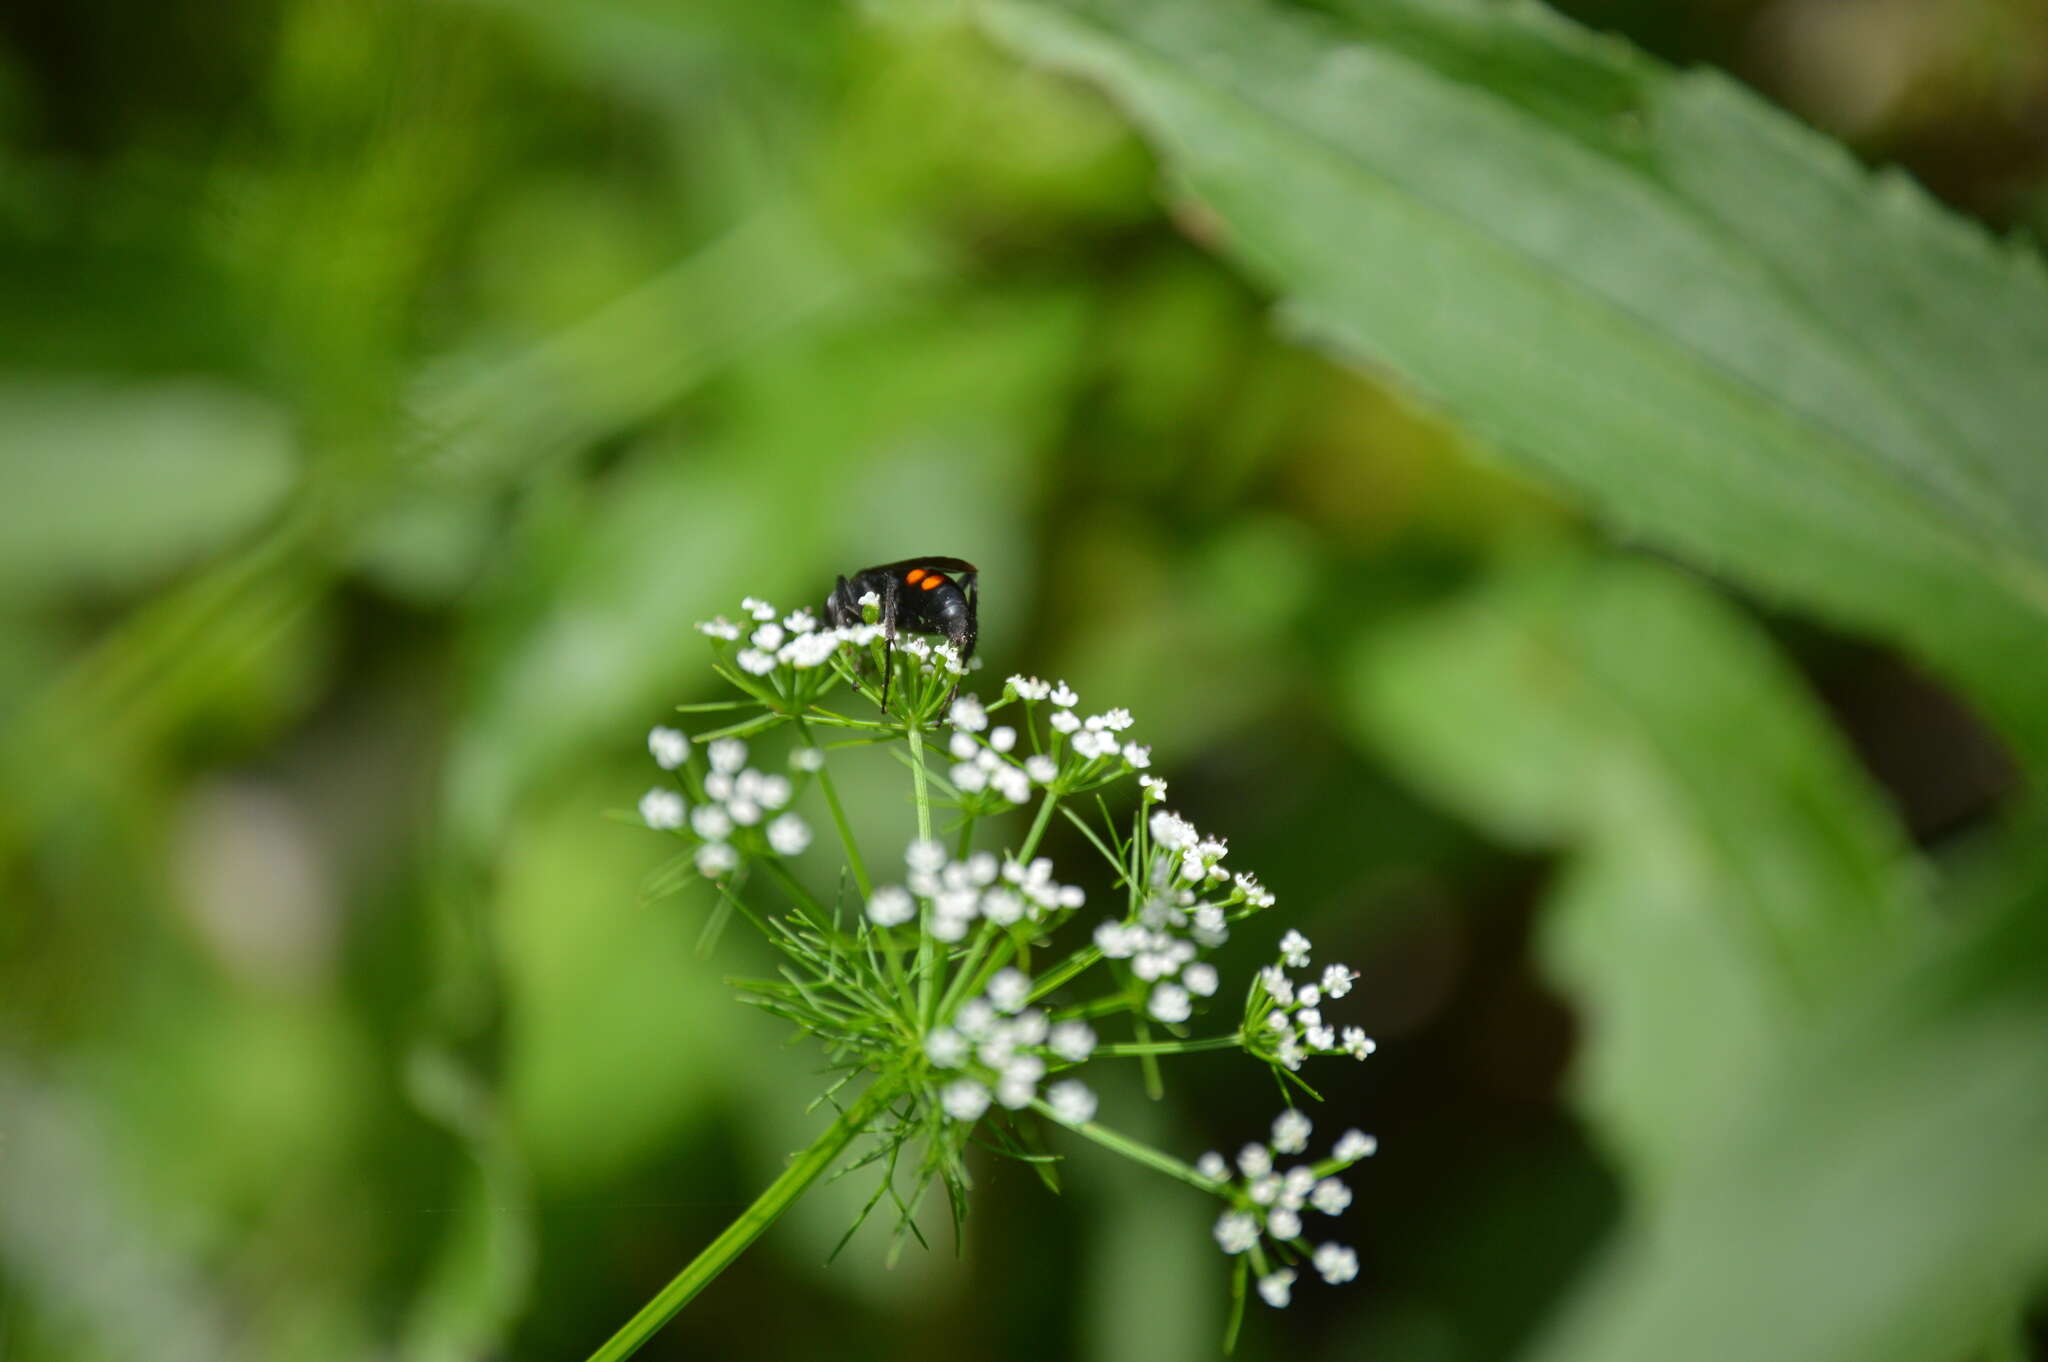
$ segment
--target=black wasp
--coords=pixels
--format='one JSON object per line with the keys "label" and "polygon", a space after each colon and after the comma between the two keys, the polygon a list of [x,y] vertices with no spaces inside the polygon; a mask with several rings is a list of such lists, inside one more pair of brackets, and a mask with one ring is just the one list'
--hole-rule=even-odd
{"label": "black wasp", "polygon": [[859,598],[872,591],[880,599],[880,624],[886,640],[882,708],[886,713],[895,639],[899,633],[943,635],[955,648],[963,665],[972,657],[978,634],[978,571],[971,563],[951,557],[923,557],[862,569],[850,579],[842,574],[824,604],[826,619],[834,628],[860,624],[863,618]]}

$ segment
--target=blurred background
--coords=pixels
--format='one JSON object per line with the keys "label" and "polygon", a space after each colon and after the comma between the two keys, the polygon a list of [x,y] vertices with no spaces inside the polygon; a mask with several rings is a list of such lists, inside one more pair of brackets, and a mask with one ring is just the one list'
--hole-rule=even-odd
{"label": "blurred background", "polygon": [[[1612,552],[1578,515],[1383,383],[1285,341],[1260,294],[1202,249],[1207,223],[1164,205],[1152,156],[1098,95],[1020,66],[941,8],[876,14],[819,0],[386,3],[262,0],[180,7],[30,0],[0,14],[0,1325],[4,1360],[582,1357],[647,1298],[808,1139],[812,1057],[721,982],[761,963],[748,939],[696,950],[705,894],[649,895],[661,840],[614,818],[651,782],[645,730],[714,688],[693,623],[756,593],[789,607],[819,600],[837,572],[918,553],[966,555],[983,569],[985,674],[1064,676],[1092,707],[1130,706],[1181,811],[1229,840],[1328,957],[1365,971],[1353,1012],[1381,1042],[1371,1064],[1329,1071],[1327,1131],[1359,1123],[1382,1139],[1346,1227],[1366,1262],[1359,1283],[1251,1316],[1240,1355],[1480,1362],[1513,1354],[1552,1316],[1628,1206],[1615,1164],[1569,1103],[1584,1018],[1536,944],[1561,861],[1419,793],[1359,697],[1361,655],[1524,562]],[[647,1350],[650,1357],[1187,1359],[1215,1355],[1226,1277],[1199,1198],[1084,1147],[1055,1200],[1019,1165],[989,1165],[960,1250],[945,1230],[889,1267],[876,1229],[824,1268],[861,1179],[808,1200]],[[1565,9],[1680,63],[1710,62],[2000,228],[2048,228],[2048,10],[1977,0],[1577,0]],[[1967,841],[2012,789],[2011,762],[1963,704],[1884,649],[1742,604],[1921,846]],[[1188,1155],[1257,1137],[1274,1101],[1255,1067],[1222,1054],[1186,1063],[1162,1108],[1112,1088],[1107,1115]]]}

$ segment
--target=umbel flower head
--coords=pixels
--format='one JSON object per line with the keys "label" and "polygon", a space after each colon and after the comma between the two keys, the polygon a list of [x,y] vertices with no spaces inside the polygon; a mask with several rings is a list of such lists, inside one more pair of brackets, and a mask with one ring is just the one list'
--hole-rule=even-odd
{"label": "umbel flower head", "polygon": [[[1314,1096],[1297,1072],[1316,1058],[1370,1056],[1374,1043],[1337,1014],[1357,975],[1341,963],[1316,964],[1300,931],[1278,933],[1272,964],[1232,980],[1215,953],[1277,899],[1229,858],[1228,844],[1173,811],[1128,709],[1088,712],[1067,683],[1013,675],[989,698],[959,688],[975,671],[944,642],[898,638],[890,714],[878,712],[885,640],[870,598],[864,621],[837,628],[749,597],[737,613],[698,625],[736,698],[680,708],[715,725],[693,734],[665,725],[648,734],[648,751],[664,777],[639,800],[639,821],[679,843],[672,880],[708,879],[718,900],[709,931],[739,915],[784,955],[776,976],[739,981],[744,999],[789,1022],[820,1044],[836,1077],[823,1097],[842,1110],[812,1176],[862,1136],[881,1183],[867,1210],[887,1199],[897,1213],[895,1252],[931,1186],[943,1183],[957,1223],[971,1193],[968,1144],[1041,1160],[1046,1125],[1127,1155],[1222,1203],[1214,1239],[1233,1262],[1238,1305],[1250,1281],[1265,1304],[1283,1307],[1306,1274],[1334,1285],[1358,1275],[1356,1253],[1310,1228],[1344,1212],[1353,1195],[1339,1174],[1373,1151],[1369,1138],[1350,1130],[1323,1159],[1305,1162],[1311,1119],[1291,1106],[1274,1120],[1269,1141],[1189,1164],[1103,1124],[1094,1076],[1103,1065],[1136,1062],[1156,1096],[1164,1061],[1191,1051],[1237,1050],[1271,1071],[1284,1091]],[[894,749],[911,787],[902,839],[883,849],[858,842],[832,776],[840,761],[872,759],[874,748]],[[1079,830],[1100,863],[1066,874],[1039,850],[1056,818]]]}

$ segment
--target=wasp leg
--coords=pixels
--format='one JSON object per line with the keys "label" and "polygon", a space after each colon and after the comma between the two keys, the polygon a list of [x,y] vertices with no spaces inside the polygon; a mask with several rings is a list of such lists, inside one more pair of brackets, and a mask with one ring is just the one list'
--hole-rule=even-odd
{"label": "wasp leg", "polygon": [[882,714],[888,714],[888,702],[897,632],[899,580],[892,573],[887,579],[884,587],[881,614],[881,622],[884,634],[884,678],[881,700]]}

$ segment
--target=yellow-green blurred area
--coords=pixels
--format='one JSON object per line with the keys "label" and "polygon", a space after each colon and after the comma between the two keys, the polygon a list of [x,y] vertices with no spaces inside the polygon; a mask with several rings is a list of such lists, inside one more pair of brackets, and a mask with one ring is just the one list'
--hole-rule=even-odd
{"label": "yellow-green blurred area", "polygon": [[[1014,671],[1068,679],[1090,709],[1128,705],[1179,808],[1280,896],[1223,959],[1240,982],[1288,923],[1364,973],[1352,1009],[1380,1053],[1322,1069],[1321,1131],[1371,1129],[1383,1151],[1355,1177],[1359,1282],[1251,1315],[1240,1356],[1492,1362],[1602,1301],[1617,1236],[1668,1204],[1707,1205],[1682,1130],[1780,1044],[1772,1017],[1682,924],[1725,892],[1827,904],[1842,972],[1927,928],[1920,880],[1874,869],[1977,836],[2014,788],[2012,765],[1967,704],[1875,641],[1774,612],[1624,546],[1382,376],[1297,343],[1261,290],[1211,252],[1221,231],[1100,94],[999,51],[953,8],[773,0],[260,0],[158,7],[94,2],[9,7],[0,26],[0,1360],[581,1358],[720,1230],[817,1130],[818,1055],[724,983],[771,963],[740,931],[700,952],[709,892],[648,893],[664,842],[620,817],[653,779],[646,729],[719,692],[694,623],[754,595],[815,607],[838,572],[923,553],[966,556],[982,569],[982,693]],[[936,1212],[892,1266],[881,1219],[823,1265],[871,1185],[865,1171],[811,1195],[647,1350],[651,1358],[1191,1359],[1216,1355],[1227,1299],[1209,1201],[1086,1145],[1067,1146],[1057,1198],[1022,1164],[986,1161],[962,1241]],[[1984,0],[1580,0],[1577,16],[1679,61],[1711,61],[2000,226],[2048,224],[2048,20]],[[2029,1219],[1976,1235],[1983,1189],[1942,1181],[1894,1218],[1822,1220],[1770,1311],[1872,1289],[2023,1318]],[[2000,1150],[2048,1136],[1995,1081],[2037,1037],[2024,1010],[1969,1032],[1983,1061],[1966,1093],[1942,1058],[1857,1088],[1770,1175],[1915,1151],[1913,1115],[1955,1107]],[[1104,1119],[1186,1157],[1260,1137],[1280,1098],[1258,1066],[1226,1052],[1184,1062],[1161,1103],[1103,1077]],[[1874,1036],[2040,950],[2037,931],[1871,1009]],[[1601,660],[1657,653],[1640,695],[1581,692],[1546,634]],[[848,795],[877,847],[907,826],[892,771],[849,762]],[[1827,965],[1789,991],[1784,1011],[1830,1023],[1864,998]],[[1954,1275],[1930,1286],[1872,1245],[1923,1222]],[[2017,1322],[1966,1350],[1812,1351],[1814,1358],[2024,1358]],[[1664,1040],[1587,1054],[1592,1013]],[[1715,848],[1753,838],[1763,851],[1726,871]],[[2032,1182],[1992,1190],[2044,1214]],[[1056,834],[1063,870],[1092,853]]]}

